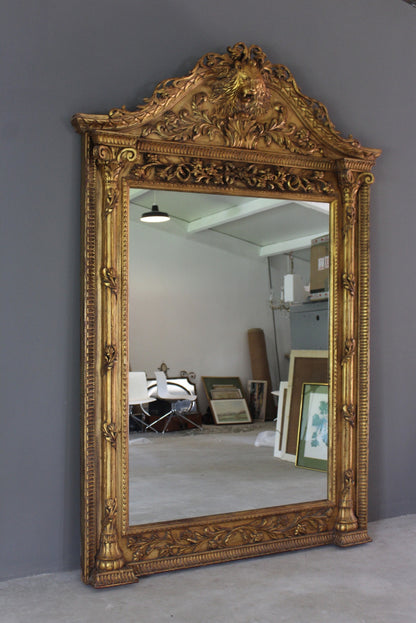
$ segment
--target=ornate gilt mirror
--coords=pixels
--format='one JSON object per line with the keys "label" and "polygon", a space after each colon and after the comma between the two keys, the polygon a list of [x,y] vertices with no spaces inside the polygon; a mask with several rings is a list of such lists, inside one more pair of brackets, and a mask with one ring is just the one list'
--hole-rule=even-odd
{"label": "ornate gilt mirror", "polygon": [[[367,521],[368,368],[369,338],[369,190],[374,178],[371,171],[380,150],[363,148],[356,139],[341,137],[330,120],[325,105],[302,94],[287,67],[272,64],[260,48],[237,43],[224,54],[206,54],[188,76],[159,83],[151,97],[135,110],[114,109],[108,114],[76,114],[71,122],[83,138],[83,319],[82,354],[82,580],[98,588],[131,583],[148,574],[329,544],[348,546],[368,542]],[[327,205],[330,255],[328,354],[329,443],[326,494],[291,500],[271,496],[257,508],[240,496],[241,507],[218,509],[215,502],[183,518],[174,510],[159,515],[158,488],[150,490],[155,515],[141,521],[130,514],[128,384],[131,355],[129,351],[129,232],[132,214],[143,204],[139,197],[156,192],[185,199],[190,196],[201,201],[213,195],[229,208],[251,204],[250,211],[271,201]],[[134,277],[141,284],[142,304],[156,311],[157,302],[150,300],[146,273]],[[134,502],[139,509],[146,488]],[[154,337],[155,352],[162,353]]]}

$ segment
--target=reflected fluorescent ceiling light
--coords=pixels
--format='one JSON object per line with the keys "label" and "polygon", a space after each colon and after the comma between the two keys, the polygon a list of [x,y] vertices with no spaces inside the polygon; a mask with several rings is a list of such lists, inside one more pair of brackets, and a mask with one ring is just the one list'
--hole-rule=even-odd
{"label": "reflected fluorescent ceiling light", "polygon": [[165,222],[170,220],[168,213],[160,211],[158,206],[155,204],[153,204],[151,210],[142,214],[140,220],[144,222],[155,223],[161,222]]}

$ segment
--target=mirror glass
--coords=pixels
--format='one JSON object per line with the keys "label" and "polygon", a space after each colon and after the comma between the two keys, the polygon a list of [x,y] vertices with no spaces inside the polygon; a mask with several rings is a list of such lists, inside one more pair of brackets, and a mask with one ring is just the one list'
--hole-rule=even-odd
{"label": "mirror glass", "polygon": [[[325,203],[241,196],[130,188],[129,260],[129,370],[145,372],[150,395],[156,396],[155,371],[163,367],[170,384],[184,385],[187,392],[196,392],[197,400],[188,413],[188,418],[198,426],[174,417],[165,433],[146,427],[167,411],[166,403],[156,400],[144,406],[147,415],[138,407],[130,407],[129,476],[129,525],[232,512],[323,499],[327,498],[327,475],[325,470],[296,466],[294,453],[285,453],[283,441],[285,410],[281,382],[288,381],[292,351],[328,351],[328,331],[329,251],[318,253],[319,258],[311,261],[314,248],[329,249],[328,241],[330,205]],[[281,393],[269,398],[271,406],[266,413],[252,412],[253,421],[230,424],[216,424],[202,377],[239,379],[243,396],[251,406],[247,383],[254,378],[249,333],[253,329],[261,330],[265,344],[270,377],[268,390]],[[170,221],[149,224],[139,218],[155,204],[170,215]]]}

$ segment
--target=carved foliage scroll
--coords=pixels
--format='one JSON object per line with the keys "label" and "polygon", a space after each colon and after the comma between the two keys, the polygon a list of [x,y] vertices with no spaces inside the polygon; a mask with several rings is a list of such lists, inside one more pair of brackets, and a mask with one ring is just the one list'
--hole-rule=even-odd
{"label": "carved foliage scroll", "polygon": [[328,530],[328,520],[334,511],[330,508],[321,508],[313,512],[302,510],[284,515],[256,518],[229,525],[220,522],[209,526],[193,526],[189,529],[173,528],[166,530],[153,530],[138,537],[133,536],[128,539],[128,546],[132,553],[132,562],[139,562],[156,558],[166,558],[201,553],[229,548],[262,544],[280,539],[295,538],[310,534],[322,533]]}
{"label": "carved foliage scroll", "polygon": [[300,170],[296,172],[287,167],[270,166],[210,160],[160,157],[152,154],[145,155],[143,164],[133,166],[130,175],[139,183],[150,182],[171,182],[185,184],[196,184],[207,187],[211,186],[223,189],[243,189],[304,194],[315,194],[332,195],[336,191],[330,182],[326,180],[323,172],[319,170],[306,174]]}

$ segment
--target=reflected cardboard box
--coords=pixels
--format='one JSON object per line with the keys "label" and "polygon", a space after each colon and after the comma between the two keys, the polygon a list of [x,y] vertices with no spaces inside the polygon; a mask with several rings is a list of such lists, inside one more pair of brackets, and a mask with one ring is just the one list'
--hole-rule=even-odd
{"label": "reflected cardboard box", "polygon": [[312,240],[311,243],[310,270],[310,293],[312,294],[322,292],[327,292],[329,289],[329,235],[325,235]]}

